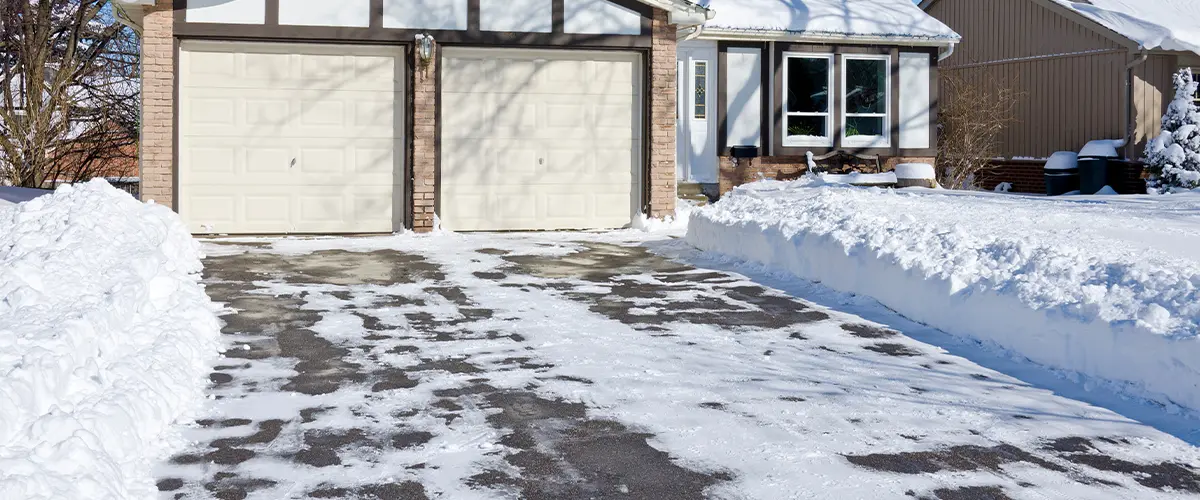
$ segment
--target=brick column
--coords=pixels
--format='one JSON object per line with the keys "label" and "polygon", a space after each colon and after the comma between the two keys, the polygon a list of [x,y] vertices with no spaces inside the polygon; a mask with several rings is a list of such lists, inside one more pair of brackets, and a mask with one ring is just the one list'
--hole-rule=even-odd
{"label": "brick column", "polygon": [[436,126],[437,114],[436,105],[437,91],[435,83],[440,49],[435,45],[433,59],[423,66],[415,48],[412,52],[413,62],[412,101],[413,129],[411,161],[413,177],[412,176],[411,204],[413,211],[413,229],[418,232],[428,232],[433,229],[437,191],[436,180],[436,163],[437,159],[436,136]]}
{"label": "brick column", "polygon": [[174,118],[174,85],[175,55],[173,35],[173,15],[172,0],[158,0],[155,6],[145,8],[142,42],[142,110],[140,164],[141,194],[143,200],[151,200],[168,207],[174,207]]}
{"label": "brick column", "polygon": [[655,8],[652,23],[652,46],[650,64],[650,111],[648,137],[650,144],[649,173],[650,191],[650,217],[661,217],[673,215],[677,196],[676,177],[676,59],[676,27],[668,22],[668,12]]}

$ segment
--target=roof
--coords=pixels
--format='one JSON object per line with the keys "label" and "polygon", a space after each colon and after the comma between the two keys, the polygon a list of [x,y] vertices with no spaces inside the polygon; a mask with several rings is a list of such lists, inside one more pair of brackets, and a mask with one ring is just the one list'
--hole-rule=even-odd
{"label": "roof", "polygon": [[1200,53],[1200,1],[1194,0],[1051,0],[1056,3],[1127,38],[1145,49],[1152,50],[1156,49]]}
{"label": "roof", "polygon": [[947,26],[920,9],[912,0],[700,0],[700,4],[713,9],[717,14],[705,25],[706,32],[736,32],[800,36],[812,38],[853,40],[930,41],[955,44],[961,37]]}

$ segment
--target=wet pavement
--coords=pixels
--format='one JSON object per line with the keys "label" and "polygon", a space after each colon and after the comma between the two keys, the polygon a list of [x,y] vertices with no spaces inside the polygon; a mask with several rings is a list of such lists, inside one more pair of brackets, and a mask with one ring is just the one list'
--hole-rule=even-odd
{"label": "wet pavement", "polygon": [[[554,239],[534,245],[494,245],[483,237],[454,251],[462,266],[435,250],[322,250],[296,254],[276,253],[264,245],[247,245],[206,259],[205,284],[212,299],[229,307],[224,332],[229,350],[211,374],[212,406],[186,435],[195,443],[158,468],[161,499],[348,498],[358,499],[497,498],[562,499],[853,498],[837,492],[867,488],[883,498],[978,499],[1035,498],[1062,485],[1112,498],[1200,495],[1200,474],[1190,456],[1168,461],[1142,452],[1154,439],[1097,434],[1026,436],[1014,444],[987,430],[986,422],[939,410],[935,413],[953,424],[928,419],[924,427],[890,419],[888,408],[861,409],[881,384],[891,383],[911,407],[941,394],[948,379],[979,385],[988,393],[1031,392],[886,327],[830,311],[732,274],[678,263],[633,245]],[[727,387],[687,403],[697,416],[766,429],[792,429],[760,444],[747,443],[698,417],[692,429],[620,416],[620,400],[653,417],[654,397],[617,390],[602,368],[581,375],[588,351],[573,355],[579,364],[564,364],[558,339],[537,332],[554,331],[565,341],[598,335],[593,326],[611,324],[631,334],[630,352],[662,345],[646,359],[670,359],[687,373],[687,351],[705,349],[707,331],[757,357],[719,349],[733,365],[763,365],[763,376],[724,376]],[[794,482],[780,482],[771,495],[750,467],[677,444],[704,438],[737,446],[802,448],[823,438],[821,461],[870,480],[839,479],[835,471],[800,490]],[[1036,412],[1014,407],[980,410],[1019,429],[1038,429]],[[770,361],[785,356],[814,356],[830,364],[807,370],[802,367],[770,368]],[[800,476],[814,471],[780,453],[773,470]],[[838,450],[830,429],[840,429],[861,442]],[[781,388],[750,403],[737,397],[764,385]],[[871,369],[895,366],[911,377],[901,382]],[[861,372],[829,376],[848,362]],[[591,315],[586,323],[570,321],[575,309]],[[905,478],[921,479],[929,487],[909,488]],[[561,305],[562,312],[537,311]]]}

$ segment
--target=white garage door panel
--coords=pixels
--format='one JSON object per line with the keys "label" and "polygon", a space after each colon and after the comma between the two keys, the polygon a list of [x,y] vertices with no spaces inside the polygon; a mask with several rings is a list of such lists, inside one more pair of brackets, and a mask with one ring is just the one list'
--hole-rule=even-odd
{"label": "white garage door panel", "polygon": [[624,227],[629,224],[637,204],[641,153],[641,101],[640,58],[637,54],[569,51],[515,51],[447,49],[442,76],[441,218],[445,227],[452,230],[572,229]]}
{"label": "white garage door panel", "polygon": [[391,232],[401,227],[403,183],[402,99],[400,51],[389,48],[253,43],[184,43],[181,59],[180,133],[180,211],[195,233],[282,233]]}

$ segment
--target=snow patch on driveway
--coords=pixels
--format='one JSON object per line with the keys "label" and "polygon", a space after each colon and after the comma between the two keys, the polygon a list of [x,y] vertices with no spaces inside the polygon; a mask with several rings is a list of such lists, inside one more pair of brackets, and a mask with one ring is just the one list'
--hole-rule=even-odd
{"label": "snow patch on driveway", "polygon": [[130,499],[155,497],[150,462],[183,445],[173,423],[187,417],[202,401],[209,361],[218,353],[218,321],[213,307],[199,282],[201,252],[178,216],[165,207],[142,203],[101,181],[59,188],[54,194],[0,209],[0,499]]}
{"label": "snow patch on driveway", "polygon": [[1200,240],[1200,196],[1144,197],[1080,197],[1070,201],[998,195],[814,186],[805,180],[788,183],[769,181],[742,187],[712,207],[692,215],[687,241],[701,249],[757,263],[842,291],[870,296],[907,317],[948,332],[996,344],[1046,366],[1117,382],[1125,390],[1162,402],[1200,410],[1200,261],[1194,249]]}

